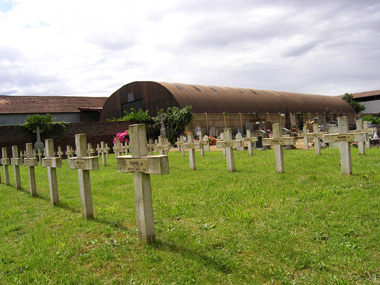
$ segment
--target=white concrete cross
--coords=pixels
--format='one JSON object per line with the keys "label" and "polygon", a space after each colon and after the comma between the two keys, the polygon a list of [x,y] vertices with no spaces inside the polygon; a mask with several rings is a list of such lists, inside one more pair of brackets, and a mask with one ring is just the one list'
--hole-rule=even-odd
{"label": "white concrete cross", "polygon": [[77,157],[71,158],[69,160],[69,168],[78,170],[79,185],[80,191],[82,210],[82,215],[84,218],[91,219],[94,217],[93,210],[91,189],[90,174],[90,170],[98,170],[99,168],[98,157],[87,157],[87,143],[86,134],[76,134],[75,137],[76,149]]}
{"label": "white concrete cross", "polygon": [[204,146],[204,150],[205,152],[209,152],[210,151],[210,147],[209,138],[206,134],[202,139],[205,145]]}
{"label": "white concrete cross", "polygon": [[110,148],[108,145],[108,143],[105,143],[106,157],[107,158],[109,158],[109,154]]}
{"label": "white concrete cross", "polygon": [[[220,138],[219,142],[220,141],[224,141],[225,139],[224,132],[221,132],[219,136]],[[226,151],[225,147],[222,147],[222,152],[225,157],[226,155]],[[217,147],[217,144],[216,145]]]}
{"label": "white concrete cross", "polygon": [[[358,149],[359,155],[365,155],[365,143],[364,141],[360,141],[359,143],[358,141]],[[363,129],[363,123],[362,119],[360,119],[356,121],[356,130],[357,132],[361,132],[365,131]]]}
{"label": "white concrete cross", "polygon": [[153,155],[154,149],[155,143],[154,145],[153,139],[149,139],[149,141],[147,145],[148,148],[148,152],[151,154],[149,155]]}
{"label": "white concrete cross", "polygon": [[8,166],[10,165],[10,159],[8,158],[7,149],[6,147],[2,147],[2,157],[1,162],[3,166],[4,176],[4,184],[6,185],[10,185],[9,172]]}
{"label": "white concrete cross", "polygon": [[65,153],[68,159],[73,157],[74,155],[74,151],[71,146],[67,145],[67,149]]}
{"label": "white concrete cross", "polygon": [[183,136],[179,136],[181,137],[177,138],[177,142],[176,143],[178,147],[179,152],[181,152],[181,155],[184,156],[185,156],[185,148],[183,148],[183,144],[186,142],[184,142],[184,138]]}
{"label": "white concrete cross", "polygon": [[[61,148],[61,146],[58,146],[57,156],[60,158],[63,158],[61,157],[65,154],[64,153]],[[46,144],[46,141],[45,142]]]}
{"label": "white concrete cross", "polygon": [[116,140],[115,144],[114,142],[113,150],[114,152],[116,157],[121,155],[122,151],[122,146],[120,141],[118,140]]}
{"label": "white concrete cross", "polygon": [[263,138],[262,143],[263,141],[263,145],[268,146],[274,146],[275,157],[276,163],[276,172],[281,173],[285,172],[284,163],[284,146],[291,145],[295,145],[296,143],[295,138],[293,137],[282,137],[282,131],[280,126],[278,123],[274,123],[273,126],[273,138]]}
{"label": "white concrete cross", "polygon": [[334,134],[327,134],[323,135],[323,139],[324,143],[339,143],[340,154],[341,158],[341,173],[347,175],[353,174],[352,173],[351,148],[350,143],[364,141],[366,141],[368,134],[364,132],[349,133],[349,123],[347,115],[342,117],[338,117],[338,133]]}
{"label": "white concrete cross", "polygon": [[24,155],[23,151],[20,151],[20,155],[19,156],[23,165],[24,162]]}
{"label": "white concrete cross", "polygon": [[247,130],[247,134],[246,138],[243,138],[243,142],[247,142],[248,144],[248,154],[251,155],[253,154],[253,144],[258,141],[258,138],[252,135],[252,134],[251,130]]}
{"label": "white concrete cross", "polygon": [[235,171],[234,160],[233,152],[233,148],[242,147],[240,146],[244,143],[240,140],[241,141],[232,140],[232,132],[230,128],[226,128],[225,130],[224,128],[223,136],[224,140],[220,140],[216,142],[216,147],[223,149],[226,157],[227,163],[227,167],[228,171],[233,172]]}
{"label": "white concrete cross", "polygon": [[31,143],[27,143],[26,146],[26,156],[24,160],[24,165],[28,167],[29,186],[30,194],[33,196],[37,196],[37,192],[35,174],[35,166],[38,166],[38,160],[34,157],[33,144]]}
{"label": "white concrete cross", "polygon": [[43,163],[42,162],[43,150],[42,152],[40,148],[38,148],[37,151],[38,159],[39,163]]}
{"label": "white concrete cross", "polygon": [[13,165],[14,171],[14,176],[16,189],[21,189],[20,169],[19,166],[23,164],[22,163],[21,158],[19,158],[18,146],[17,145],[13,145],[12,148],[12,153],[11,164]]}
{"label": "white concrete cross", "polygon": [[171,147],[171,145],[167,140],[167,138],[163,136],[159,136],[158,139],[158,145],[155,145],[154,149],[156,152],[158,151],[160,155],[168,155],[168,153]]}
{"label": "white concrete cross", "polygon": [[168,155],[148,156],[148,150],[146,136],[146,128],[144,124],[138,124],[136,125],[131,125],[129,130],[130,136],[131,155],[117,157],[117,167],[119,172],[133,173],[134,179],[135,200],[139,237],[143,242],[155,242],[155,237],[154,222],[152,200],[152,196],[150,179],[150,175],[160,175],[169,174],[169,164]]}
{"label": "white concrete cross", "polygon": [[87,146],[87,153],[90,158],[93,154],[95,154],[95,150],[93,148],[91,143],[88,143]]}
{"label": "white concrete cross", "polygon": [[36,133],[37,137],[37,138],[36,142],[34,146],[34,150],[39,149],[43,149],[44,146],[42,142],[41,143],[40,135],[42,132],[38,126],[33,132],[34,133]]}
{"label": "white concrete cross", "polygon": [[204,141],[202,136],[199,136],[199,140],[195,142],[194,142],[197,149],[200,149],[200,155],[203,156],[204,156],[205,149],[206,145],[209,145],[208,139],[207,141]]}
{"label": "white concrete cross", "polygon": [[363,129],[368,133],[368,137],[365,143],[365,146],[368,150],[370,147],[370,138],[369,136],[373,136],[374,134],[374,130],[373,128],[369,128],[369,122],[367,121],[363,121]]}
{"label": "white concrete cross", "polygon": [[45,142],[45,154],[46,154],[45,158],[43,158],[42,162],[42,166],[47,168],[50,197],[50,198],[52,205],[56,205],[59,201],[58,186],[56,168],[60,168],[62,165],[62,159],[59,157],[55,157],[54,150],[54,143],[53,139],[46,139]]}
{"label": "white concrete cross", "polygon": [[121,149],[122,147],[122,152],[126,154],[127,155],[128,155],[130,147],[126,141],[122,144],[122,145]]}
{"label": "white concrete cross", "polygon": [[320,142],[324,134],[327,134],[324,132],[320,132],[318,124],[313,124],[313,133],[306,133],[305,135],[305,139],[314,139],[314,146],[315,154],[320,155],[321,153],[321,151]]}
{"label": "white concrete cross", "polygon": [[187,149],[189,153],[189,159],[190,169],[195,170],[196,170],[196,163],[195,152],[196,144],[194,143],[193,134],[192,132],[188,132],[187,135],[187,142],[182,144],[182,148],[185,150]]}
{"label": "white concrete cross", "polygon": [[100,146],[100,148],[98,144],[97,153],[98,151],[98,158],[100,154],[102,157],[102,165],[105,166],[106,166],[106,156],[107,150],[105,144],[105,142],[103,141],[101,141]]}

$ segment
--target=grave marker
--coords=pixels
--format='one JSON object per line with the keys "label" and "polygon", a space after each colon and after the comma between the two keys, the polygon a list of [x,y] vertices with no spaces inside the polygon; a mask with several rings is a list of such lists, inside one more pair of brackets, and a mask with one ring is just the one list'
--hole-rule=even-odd
{"label": "grave marker", "polygon": [[93,212],[90,177],[90,170],[99,170],[98,157],[88,157],[86,148],[87,144],[86,134],[76,134],[75,139],[77,157],[69,159],[69,168],[78,170],[79,185],[80,191],[82,210],[82,215],[84,218],[91,219],[94,217]]}
{"label": "grave marker", "polygon": [[[240,131],[236,134],[235,139],[236,141],[240,141],[243,140],[243,136],[241,132]],[[237,147],[236,150],[239,151],[244,151],[244,144],[241,144],[243,145]]]}
{"label": "grave marker", "polygon": [[19,166],[23,164],[22,163],[21,158],[19,158],[18,146],[17,145],[13,145],[12,148],[12,153],[11,164],[13,165],[14,171],[14,176],[16,189],[21,189],[20,169]]}
{"label": "grave marker", "polygon": [[341,173],[347,175],[352,174],[351,148],[350,143],[362,141],[366,141],[368,134],[364,132],[349,133],[349,124],[347,115],[342,117],[338,117],[338,129],[339,133],[333,134],[329,134],[323,135],[323,141],[326,143],[339,143],[340,154],[341,160]]}
{"label": "grave marker", "polygon": [[374,135],[374,130],[371,128],[369,128],[369,122],[367,121],[363,121],[363,126],[364,130],[368,131],[368,137],[366,141],[365,142],[365,146],[368,150],[370,147],[370,140],[369,136]]}
{"label": "grave marker", "polygon": [[193,139],[193,134],[192,132],[188,132],[187,135],[187,142],[182,145],[182,146],[184,149],[188,149],[189,155],[189,159],[190,169],[195,170],[196,170],[196,165],[195,150],[196,146]]}
{"label": "grave marker", "polygon": [[268,146],[274,146],[275,157],[276,163],[276,172],[281,173],[285,172],[284,163],[284,146],[289,145],[294,145],[296,144],[295,139],[294,137],[282,137],[282,131],[280,126],[279,123],[274,123],[273,126],[273,138],[263,138],[263,145]]}
{"label": "grave marker", "polygon": [[41,143],[40,135],[42,132],[38,126],[33,132],[34,133],[36,133],[37,138],[36,142],[34,146],[34,150],[41,149],[43,150],[44,146],[42,142]]}
{"label": "grave marker", "polygon": [[226,157],[227,163],[227,167],[228,171],[233,172],[235,171],[234,161],[233,150],[234,147],[240,147],[244,143],[241,141],[232,140],[232,132],[230,128],[225,128],[223,134],[224,140],[220,140],[216,142],[216,147],[223,149]]}
{"label": "grave marker", "polygon": [[206,135],[204,136],[203,137],[204,147],[204,151],[209,152],[210,150],[210,146],[209,139],[207,135]]}
{"label": "grave marker", "polygon": [[36,184],[35,175],[35,166],[38,166],[38,162],[36,158],[34,157],[33,144],[31,143],[27,143],[26,146],[26,156],[24,160],[24,164],[28,167],[29,187],[30,193],[33,196],[37,196]]}
{"label": "grave marker", "polygon": [[146,136],[145,124],[138,124],[136,125],[131,125],[129,130],[131,143],[130,142],[131,151],[131,155],[127,156],[121,156],[117,157],[117,167],[119,172],[133,173],[134,179],[135,200],[139,237],[143,242],[155,242],[155,237],[154,222],[152,200],[152,196],[150,179],[150,175],[155,174],[160,175],[169,174],[169,164],[167,155],[152,156],[148,156],[148,150]]}
{"label": "grave marker", "polygon": [[171,145],[164,136],[159,136],[158,139],[158,145],[154,145],[156,146],[154,148],[157,153],[157,150],[160,154],[161,155],[167,155],[169,150],[170,150],[171,146]]}
{"label": "grave marker", "polygon": [[101,140],[100,147],[97,148],[98,153],[98,157],[101,153],[102,159],[102,165],[105,166],[106,166],[106,154],[107,150],[106,149],[105,143],[106,142],[102,141]]}
{"label": "grave marker", "polygon": [[50,197],[51,203],[54,205],[58,204],[59,200],[58,188],[56,168],[60,168],[62,165],[62,159],[59,157],[55,157],[54,150],[54,141],[51,139],[46,139],[45,142],[45,154],[46,154],[45,158],[43,158],[42,162],[42,166],[47,168],[48,178]]}
{"label": "grave marker", "polygon": [[87,146],[87,153],[90,158],[93,154],[95,154],[95,150],[93,148],[91,143],[88,143]]}
{"label": "grave marker", "polygon": [[251,130],[247,130],[247,137],[243,139],[243,141],[248,143],[248,154],[251,155],[253,154],[253,144],[258,141],[258,138],[253,136]]}
{"label": "grave marker", "polygon": [[[365,144],[364,146],[365,142],[364,141],[360,141],[359,143],[358,141],[358,151],[360,155],[365,155]],[[363,132],[363,121],[360,119],[356,121],[356,130],[360,132]]]}
{"label": "grave marker", "polygon": [[[57,154],[59,158],[63,158],[62,157],[64,154],[61,148],[61,146],[58,146],[58,149]],[[46,141],[45,142],[46,144]]]}
{"label": "grave marker", "polygon": [[4,176],[4,184],[6,185],[10,185],[9,172],[8,166],[10,165],[10,159],[8,157],[7,153],[7,149],[6,147],[2,147],[2,157],[1,162],[3,166]]}
{"label": "grave marker", "polygon": [[67,149],[65,153],[68,159],[72,158],[74,156],[74,152],[71,146],[67,145]]}
{"label": "grave marker", "polygon": [[184,142],[185,144],[184,139],[184,137],[183,136],[179,136],[181,137],[177,138],[177,142],[176,145],[177,143],[178,148],[184,158],[185,155],[185,148],[183,146]]}
{"label": "grave marker", "polygon": [[305,136],[309,139],[314,139],[314,144],[315,154],[321,154],[321,152],[320,141],[325,133],[324,132],[320,132],[318,124],[313,124],[313,133],[305,133],[307,134]]}
{"label": "grave marker", "polygon": [[152,154],[153,156],[154,149],[155,143],[154,145],[153,139],[149,139],[149,143],[147,144],[148,150],[151,156]]}
{"label": "grave marker", "polygon": [[40,148],[37,149],[37,154],[39,163],[42,163],[43,150],[42,148],[42,152]]}
{"label": "grave marker", "polygon": [[120,141],[118,140],[116,140],[115,144],[114,142],[113,150],[114,152],[116,157],[121,155],[122,151],[122,146]]}

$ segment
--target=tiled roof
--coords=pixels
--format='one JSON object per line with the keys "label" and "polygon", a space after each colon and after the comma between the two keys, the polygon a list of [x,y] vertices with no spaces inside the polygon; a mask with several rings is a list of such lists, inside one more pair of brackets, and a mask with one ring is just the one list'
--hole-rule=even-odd
{"label": "tiled roof", "polygon": [[373,91],[369,91],[357,93],[354,93],[352,94],[354,98],[358,98],[369,97],[373,96],[380,95],[380,90],[375,90]]}
{"label": "tiled roof", "polygon": [[98,109],[103,107],[104,104],[108,97],[86,97],[64,96],[12,96],[0,95],[0,114],[26,114],[49,113],[78,113],[80,112],[79,108],[88,108],[86,109],[94,108]]}

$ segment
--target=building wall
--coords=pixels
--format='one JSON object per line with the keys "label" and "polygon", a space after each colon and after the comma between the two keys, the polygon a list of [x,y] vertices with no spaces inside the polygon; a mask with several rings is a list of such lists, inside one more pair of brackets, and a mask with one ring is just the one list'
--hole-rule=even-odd
{"label": "building wall", "polygon": [[362,103],[366,108],[364,112],[364,113],[369,114],[379,114],[380,112],[380,100],[372,100],[374,101],[359,102]]}
{"label": "building wall", "polygon": [[[0,126],[12,126],[19,125],[24,123],[28,116],[32,115],[34,114],[0,114]],[[73,123],[80,122],[80,113],[52,113],[52,118],[56,121],[70,122]],[[46,115],[45,113],[41,113],[40,115]]]}
{"label": "building wall", "polygon": [[[62,150],[65,151],[67,144],[75,148],[75,134],[86,133],[88,143],[92,143],[93,147],[102,141],[108,143],[109,147],[113,147],[113,139],[116,133],[123,132],[129,128],[129,123],[125,122],[91,122],[89,123],[73,123],[69,124],[65,132],[60,134],[50,135],[42,133],[41,138],[43,143],[47,138],[55,140],[54,141],[56,151],[58,146],[61,146]],[[0,126],[0,147],[7,147],[9,157],[11,154],[11,149],[12,145],[18,145],[19,150],[25,150],[25,144],[30,142],[35,143],[36,141],[36,135],[26,131],[21,126]]]}

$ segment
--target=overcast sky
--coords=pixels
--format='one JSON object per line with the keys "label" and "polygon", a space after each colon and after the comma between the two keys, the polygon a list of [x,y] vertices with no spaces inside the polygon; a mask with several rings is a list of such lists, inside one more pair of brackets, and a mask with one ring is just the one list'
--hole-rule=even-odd
{"label": "overcast sky", "polygon": [[228,0],[106,0],[0,0],[0,95],[55,95],[108,96],[125,84],[135,81],[159,81],[297,92],[317,94],[335,95],[380,89],[380,1],[376,0]]}

